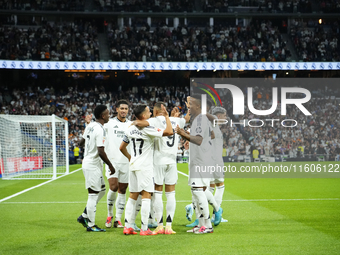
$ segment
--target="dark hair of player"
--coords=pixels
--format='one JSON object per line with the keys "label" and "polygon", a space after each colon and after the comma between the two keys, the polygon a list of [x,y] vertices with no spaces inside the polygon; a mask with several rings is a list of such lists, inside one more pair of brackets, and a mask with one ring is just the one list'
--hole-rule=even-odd
{"label": "dark hair of player", "polygon": [[122,100],[118,100],[116,104],[116,107],[119,108],[121,104],[124,104],[129,105],[128,101],[124,99],[120,99]]}
{"label": "dark hair of player", "polygon": [[101,119],[101,116],[103,112],[107,109],[107,106],[105,105],[100,105],[96,106],[96,107],[94,111],[94,114],[96,119]]}
{"label": "dark hair of player", "polygon": [[139,119],[141,115],[142,115],[145,110],[147,106],[146,104],[139,104],[141,105],[137,105],[134,109],[133,112],[135,116]]}

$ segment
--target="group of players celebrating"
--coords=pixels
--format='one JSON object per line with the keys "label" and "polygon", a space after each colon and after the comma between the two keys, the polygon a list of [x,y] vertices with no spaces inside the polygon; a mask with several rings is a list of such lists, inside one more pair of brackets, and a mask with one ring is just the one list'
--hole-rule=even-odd
{"label": "group of players celebrating", "polygon": [[[149,107],[144,104],[137,105],[133,111],[137,119],[133,122],[127,119],[129,107],[127,100],[119,100],[116,105],[117,117],[109,119],[109,111],[105,105],[98,105],[95,109],[94,113],[96,121],[91,122],[92,115],[85,116],[87,125],[80,144],[85,147],[84,157],[82,167],[85,179],[85,186],[88,191],[88,200],[83,213],[77,219],[88,231],[99,232],[106,231],[95,224],[96,205],[106,193],[105,185],[102,171],[103,167],[102,162],[106,163],[105,170],[109,185],[109,190],[107,194],[107,204],[108,216],[105,224],[107,228],[113,227],[122,228],[125,235],[135,235],[139,230],[141,235],[175,234],[172,225],[176,207],[175,188],[178,178],[176,158],[180,136],[186,139],[185,147],[190,147],[189,182],[192,194],[192,204],[186,206],[188,220],[192,219],[193,212],[196,211],[196,220],[188,226],[194,227],[189,232],[200,234],[213,233],[212,220],[215,226],[221,222],[222,214],[221,202],[224,190],[223,176],[213,176],[213,180],[202,175],[193,174],[196,165],[210,165],[223,164],[222,153],[223,140],[221,132],[218,127],[212,127],[211,121],[215,118],[224,118],[226,110],[220,106],[213,109],[213,114],[202,115],[200,97],[188,97],[187,104],[189,111],[184,118],[179,118],[179,108],[174,108],[170,117],[163,102],[157,102],[154,106],[152,119]],[[163,216],[163,185],[165,185],[166,202],[166,225],[164,229]],[[141,230],[135,223],[136,217],[140,210],[141,216]],[[214,207],[213,219],[210,219],[209,210],[209,203]],[[190,133],[184,130],[184,126],[190,122]],[[122,225],[121,220],[125,207],[125,226]],[[126,192],[129,186],[129,197],[126,204]],[[116,215],[113,219],[113,206],[116,205]],[[215,195],[212,194],[215,183],[217,187]],[[148,227],[156,227],[152,232]]]}

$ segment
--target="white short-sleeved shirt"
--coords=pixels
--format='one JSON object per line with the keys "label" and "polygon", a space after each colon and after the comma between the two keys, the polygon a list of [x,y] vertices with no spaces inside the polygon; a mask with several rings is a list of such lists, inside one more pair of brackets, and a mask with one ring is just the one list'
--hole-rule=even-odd
{"label": "white short-sleeved shirt", "polygon": [[212,139],[212,144],[214,152],[213,155],[213,159],[216,163],[220,164],[222,160],[223,163],[223,156],[222,158],[223,150],[223,135],[219,127],[219,125],[214,126],[216,127],[212,127],[215,137],[216,138]]}
{"label": "white short-sleeved shirt", "polygon": [[[105,145],[105,151],[110,161],[117,163],[129,163],[128,159],[121,153],[120,149],[119,149],[125,135],[125,133],[128,128],[131,124],[131,121],[127,120],[127,118],[125,122],[122,122],[116,117],[112,119],[110,119],[108,123],[104,124],[104,127],[107,134],[107,137]],[[127,148],[130,154],[130,146],[127,147],[129,148]]]}
{"label": "white short-sleeved shirt", "polygon": [[[178,148],[178,144],[180,139],[179,135],[174,133],[174,135],[160,138],[155,140],[154,163],[155,165],[176,164],[176,159]],[[151,126],[158,127],[165,129],[166,127],[166,120],[164,116],[159,116],[154,118],[151,118],[147,120]],[[180,128],[184,128],[186,122],[184,118],[170,117],[170,119],[173,130],[177,127],[177,124]]]}
{"label": "white short-sleeved shirt", "polygon": [[209,119],[204,115],[200,114],[193,120],[190,131],[191,131],[190,136],[199,136],[204,137],[200,146],[190,142],[190,169],[196,165],[203,166],[208,166],[212,165],[212,155],[214,152],[212,148],[211,131],[212,131]]}
{"label": "white short-sleeved shirt", "polygon": [[97,147],[103,147],[105,146],[106,134],[104,127],[100,123],[96,122],[91,122],[86,128],[83,137],[85,139],[85,143],[84,162],[96,164],[96,163],[101,162],[99,156]]}
{"label": "white short-sleeved shirt", "polygon": [[164,129],[157,128],[150,126],[140,129],[133,125],[128,128],[125,135],[123,141],[127,143],[131,143],[131,152],[130,169],[131,171],[144,170],[153,170],[153,165],[154,143],[154,139],[158,137],[162,137]]}

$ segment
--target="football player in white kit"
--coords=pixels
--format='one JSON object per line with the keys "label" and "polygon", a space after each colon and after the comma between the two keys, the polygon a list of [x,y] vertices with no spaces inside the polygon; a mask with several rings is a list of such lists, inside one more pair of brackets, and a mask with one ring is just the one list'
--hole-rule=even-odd
{"label": "football player in white kit", "polygon": [[[176,133],[174,135],[157,139],[155,139],[154,164],[154,172],[155,188],[153,205],[158,225],[154,231],[158,234],[175,234],[176,232],[172,230],[172,224],[176,207],[175,190],[175,186],[178,179],[177,164],[176,160],[179,137]],[[153,112],[155,118],[151,118],[146,121],[146,123],[152,126],[160,127],[164,129],[166,125],[166,121],[164,116],[162,116],[162,104],[165,108],[165,102],[157,102],[154,107]],[[189,114],[187,114],[186,118],[170,117],[170,119],[173,130],[178,126],[182,129],[189,120]],[[163,193],[163,184],[165,184],[165,194],[167,199],[166,210],[166,226],[164,231],[163,222],[163,203],[162,199]],[[179,115],[177,106],[172,113],[174,116]]]}
{"label": "football player in white kit", "polygon": [[[132,227],[132,217],[134,213],[138,196],[141,192],[142,196],[141,218],[142,224],[140,235],[156,235],[157,233],[153,232],[148,229],[148,219],[150,211],[150,203],[151,195],[154,191],[153,168],[154,140],[158,137],[173,135],[173,131],[168,113],[163,105],[162,108],[162,113],[166,121],[166,127],[164,130],[160,128],[150,126],[143,128],[139,128],[134,125],[130,126],[126,131],[126,134],[120,147],[121,152],[130,160],[130,174],[129,185],[130,195],[126,206],[125,217],[125,227],[123,233],[126,235],[137,234]],[[150,118],[151,114],[148,106],[143,104],[135,107],[134,113],[138,120],[146,120]],[[130,142],[132,143],[131,156],[126,148]]]}
{"label": "football player in white kit", "polygon": [[[213,129],[215,137],[216,138],[212,139],[213,147],[214,151],[213,155],[213,159],[216,164],[222,167],[224,166],[224,163],[222,155],[223,153],[223,135],[220,129],[219,125],[215,125],[215,128],[213,125]],[[221,206],[223,196],[225,187],[224,184],[224,172],[220,173],[215,172],[213,178],[210,183],[210,187],[209,188],[212,194],[214,193],[215,187],[216,185],[216,191],[214,196],[216,201],[219,206]],[[212,111],[212,115],[218,119],[220,119],[225,120],[226,118],[226,111],[227,110],[222,107],[215,107]],[[213,215],[212,220],[213,221],[215,226],[218,225],[218,222],[215,222],[215,215]]]}
{"label": "football player in white kit", "polygon": [[82,167],[85,179],[85,186],[88,191],[88,199],[86,207],[82,215],[78,217],[77,221],[87,228],[87,231],[98,232],[105,232],[105,230],[98,227],[95,223],[96,206],[99,201],[105,194],[105,185],[102,172],[103,167],[101,159],[109,166],[110,173],[114,175],[115,170],[107,156],[104,149],[106,136],[106,133],[103,125],[109,121],[109,111],[105,105],[98,105],[94,111],[96,121],[89,124],[86,128],[82,139],[80,142],[80,146],[85,145],[84,159],[83,160]]}
{"label": "football player in white kit", "polygon": [[123,228],[121,221],[122,214],[123,214],[126,201],[126,190],[128,186],[129,178],[129,160],[123,155],[119,149],[119,147],[125,135],[125,130],[131,125],[131,121],[126,118],[129,110],[128,102],[125,100],[119,100],[116,105],[117,116],[109,120],[104,126],[108,134],[107,145],[105,148],[106,152],[116,171],[114,175],[111,175],[108,165],[105,164],[106,174],[109,184],[109,190],[107,194],[107,202],[108,216],[105,224],[109,229],[112,225],[113,215],[113,208],[116,200],[116,213],[114,223],[114,227]]}
{"label": "football player in white kit", "polygon": [[[193,203],[199,219],[199,223],[198,227],[193,229],[193,232],[199,234],[212,233],[213,230],[210,219],[208,200],[212,199],[208,195],[208,193],[212,196],[207,189],[210,185],[210,180],[209,176],[204,176],[199,170],[197,173],[197,168],[202,169],[214,165],[212,158],[213,149],[212,146],[211,137],[212,131],[210,122],[206,115],[201,115],[201,103],[200,96],[192,98],[191,97],[189,102],[191,114],[191,122],[190,135],[179,127],[175,128],[177,133],[190,142],[190,153],[189,176],[189,185],[191,186]],[[217,214],[219,219],[221,214],[221,208],[218,208]]]}

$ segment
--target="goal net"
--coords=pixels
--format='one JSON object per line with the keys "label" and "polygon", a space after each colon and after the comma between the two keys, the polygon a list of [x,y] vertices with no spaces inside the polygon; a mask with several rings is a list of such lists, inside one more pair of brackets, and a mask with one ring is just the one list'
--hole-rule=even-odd
{"label": "goal net", "polygon": [[69,173],[69,167],[68,128],[68,122],[54,115],[50,116],[24,115],[0,115],[0,173],[3,179],[54,179],[62,175]]}

